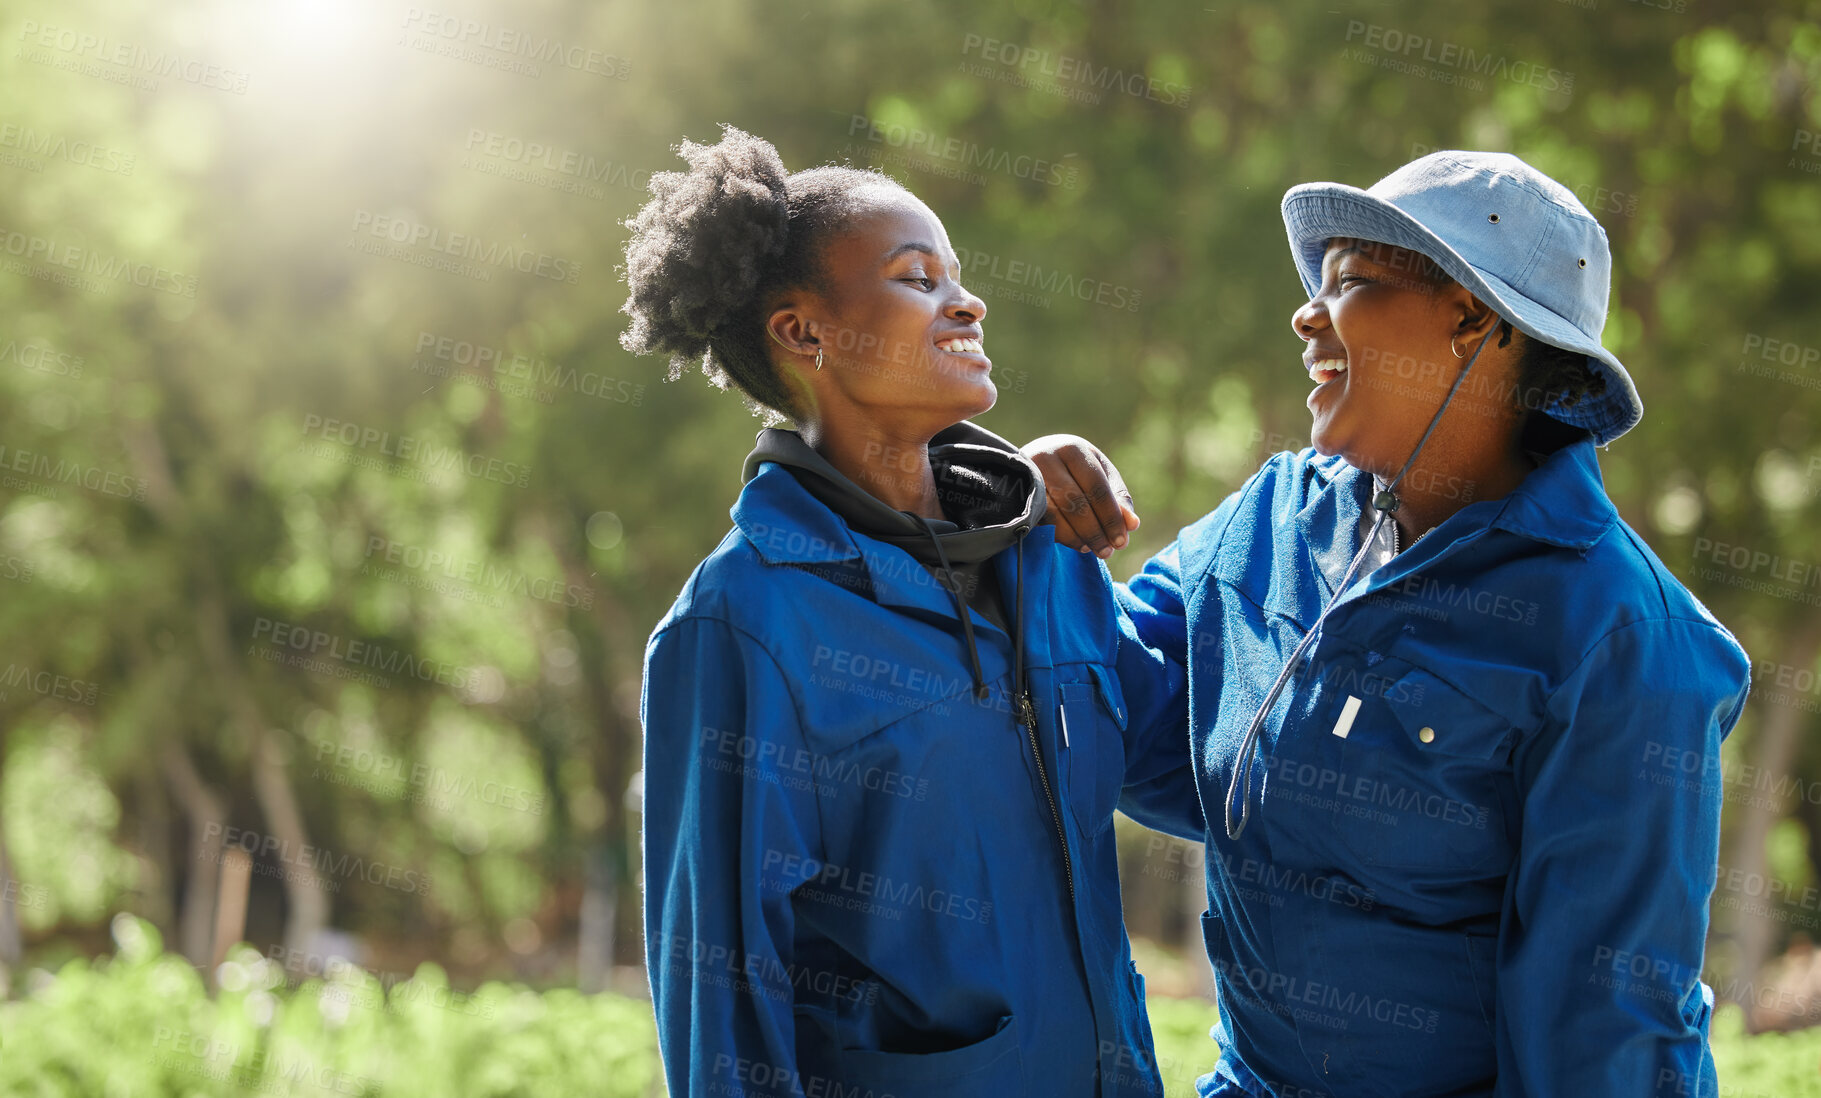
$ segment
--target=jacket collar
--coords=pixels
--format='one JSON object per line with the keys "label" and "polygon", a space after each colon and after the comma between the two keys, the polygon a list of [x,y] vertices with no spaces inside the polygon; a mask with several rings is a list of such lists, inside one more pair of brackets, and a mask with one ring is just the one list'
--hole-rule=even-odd
{"label": "jacket collar", "polygon": [[1549,455],[1505,501],[1492,526],[1551,544],[1585,551],[1600,540],[1618,521],[1617,511],[1605,491],[1593,441],[1589,438],[1566,446]]}
{"label": "jacket collar", "polygon": [[768,461],[749,477],[730,513],[736,526],[768,564],[818,564],[852,560],[862,555],[850,530],[831,509],[808,493],[786,467]]}
{"label": "jacket collar", "polygon": [[851,570],[864,570],[873,600],[883,605],[920,610],[951,621],[956,613],[952,596],[905,550],[851,530],[832,509],[808,492],[786,466],[767,461],[748,480],[730,513],[737,528],[768,565],[844,566]]}
{"label": "jacket collar", "polygon": [[1326,595],[1331,596],[1341,581],[1357,550],[1354,533],[1371,488],[1371,477],[1337,456],[1313,458],[1308,465],[1309,475],[1305,480],[1304,506],[1294,515],[1294,524],[1314,561]]}
{"label": "jacket collar", "polygon": [[[1585,439],[1554,451],[1509,494],[1501,499],[1468,504],[1448,520],[1470,523],[1465,529],[1457,528],[1450,540],[1481,526],[1500,529],[1552,545],[1584,551],[1600,540],[1617,521],[1617,512],[1605,492],[1593,442]],[[1313,458],[1308,464],[1304,504],[1293,519],[1317,566],[1317,571],[1331,595],[1357,551],[1357,523],[1370,502],[1373,478],[1337,456]]]}

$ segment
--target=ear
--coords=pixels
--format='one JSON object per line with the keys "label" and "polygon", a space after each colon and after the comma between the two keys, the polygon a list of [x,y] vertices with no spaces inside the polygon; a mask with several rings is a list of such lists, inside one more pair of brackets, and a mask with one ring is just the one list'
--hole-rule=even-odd
{"label": "ear", "polygon": [[1499,314],[1472,294],[1467,293],[1457,315],[1456,323],[1452,333],[1464,346],[1488,335],[1497,328],[1501,320]]}
{"label": "ear", "polygon": [[817,325],[809,316],[804,302],[793,299],[784,302],[771,312],[766,321],[766,328],[771,338],[788,353],[813,358],[822,345],[816,335]]}
{"label": "ear", "polygon": [[780,303],[765,319],[767,342],[777,345],[771,354],[780,380],[793,394],[799,412],[792,417],[801,430],[820,420],[817,377],[815,363],[823,345],[815,333],[817,326],[800,299],[790,298]]}

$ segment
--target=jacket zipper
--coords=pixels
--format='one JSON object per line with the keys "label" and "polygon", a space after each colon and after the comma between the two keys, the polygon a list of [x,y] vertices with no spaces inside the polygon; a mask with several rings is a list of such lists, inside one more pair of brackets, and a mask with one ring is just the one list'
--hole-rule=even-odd
{"label": "jacket zipper", "polygon": [[1023,653],[1024,617],[1023,594],[1023,538],[1031,529],[1030,524],[1021,524],[1015,532],[1018,540],[1014,548],[1017,565],[1017,578],[1015,598],[1014,667],[1016,722],[1025,727],[1045,797],[1058,838],[1071,907],[1075,904],[1072,868],[1064,829],[1043,760],[1037,734],[1037,720],[1024,672]]}
{"label": "jacket zipper", "polygon": [[1066,837],[1041,753],[1037,732],[1037,724],[1033,704],[1027,689],[1017,700],[1017,722],[1025,727],[1029,743],[1032,749],[1042,787],[1058,837],[1069,897],[1072,905],[1075,901],[1071,863],[1066,842]]}

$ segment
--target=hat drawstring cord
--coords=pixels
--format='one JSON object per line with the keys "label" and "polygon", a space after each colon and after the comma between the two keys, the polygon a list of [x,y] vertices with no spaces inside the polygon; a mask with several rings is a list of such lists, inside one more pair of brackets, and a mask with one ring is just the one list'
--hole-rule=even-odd
{"label": "hat drawstring cord", "polygon": [[[1383,523],[1401,504],[1394,490],[1412,466],[1492,334],[1488,329],[1454,381],[1441,406],[1436,410],[1414,450],[1391,482],[1375,493],[1372,504],[1378,514],[1344,576],[1315,622],[1293,651],[1265,699],[1256,712],[1241,743],[1236,764],[1224,801],[1224,823],[1228,839],[1238,840],[1251,816],[1252,770],[1263,723],[1330,613],[1342,595],[1351,585],[1370,547],[1375,543]],[[1237,793],[1239,806],[1237,824],[1234,813]],[[1239,789],[1243,774],[1244,790]]]}

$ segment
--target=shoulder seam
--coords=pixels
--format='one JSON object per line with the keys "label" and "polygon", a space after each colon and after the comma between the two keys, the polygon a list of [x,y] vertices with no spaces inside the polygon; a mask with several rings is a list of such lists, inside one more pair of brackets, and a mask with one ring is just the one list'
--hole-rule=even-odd
{"label": "shoulder seam", "polygon": [[[1197,586],[1201,586],[1213,572],[1214,566],[1226,545],[1237,513],[1251,498],[1263,491],[1259,483],[1265,470],[1287,455],[1289,459],[1284,462],[1286,473],[1293,472],[1297,459],[1297,452],[1281,451],[1272,456],[1235,491],[1234,510],[1222,525],[1217,536],[1207,551],[1206,558],[1194,573],[1193,578]],[[1188,587],[1191,573],[1184,572],[1182,577],[1184,589]],[[1314,469],[1314,461],[1303,463],[1305,473]]]}
{"label": "shoulder seam", "polygon": [[[707,614],[690,614],[673,620],[659,632],[668,632],[676,626],[686,623],[713,623],[723,626],[736,636],[746,639],[767,656],[792,702],[796,746],[803,751],[812,751],[806,736],[801,702],[795,684],[773,652],[755,634],[724,618]],[[815,844],[817,856],[826,862],[826,848],[823,837],[827,833],[822,797],[811,798],[815,815]],[[654,633],[651,643],[656,644],[659,634]]]}
{"label": "shoulder seam", "polygon": [[1615,515],[1615,520],[1605,533],[1609,536],[1614,529],[1624,531],[1626,545],[1638,559],[1639,563],[1646,569],[1656,587],[1658,598],[1664,617],[1674,620],[1675,616],[1671,614],[1668,593],[1664,588],[1663,581],[1652,561],[1654,554],[1644,551],[1649,548],[1629,525],[1617,520]]}
{"label": "shoulder seam", "polygon": [[650,643],[655,644],[660,637],[681,625],[711,622],[723,626],[736,635],[749,641],[768,657],[792,700],[794,719],[798,737],[804,747],[809,746],[803,734],[804,724],[800,699],[792,681],[775,654],[754,634],[737,624],[725,618],[710,614],[691,613],[671,620],[654,633]]}
{"label": "shoulder seam", "polygon": [[1610,640],[1624,631],[1645,626],[1667,626],[1684,625],[1697,626],[1716,635],[1736,647],[1737,643],[1724,628],[1713,622],[1701,619],[1666,615],[1662,617],[1643,618],[1614,627],[1589,646],[1575,665],[1564,674],[1562,681],[1549,695],[1544,704],[1545,712],[1552,708],[1556,698],[1567,685],[1576,677],[1591,658]]}

